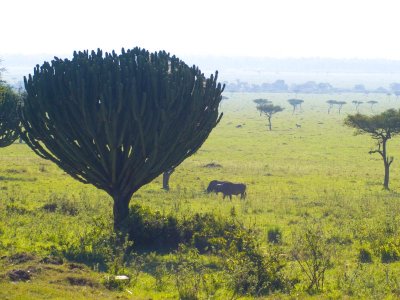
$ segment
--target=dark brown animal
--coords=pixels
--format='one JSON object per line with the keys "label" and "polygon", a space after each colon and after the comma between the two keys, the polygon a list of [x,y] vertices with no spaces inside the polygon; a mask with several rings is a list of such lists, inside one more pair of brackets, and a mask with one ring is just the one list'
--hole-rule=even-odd
{"label": "dark brown animal", "polygon": [[241,199],[245,199],[246,195],[246,185],[242,183],[241,183],[221,182],[223,183],[217,183],[214,188],[215,193],[221,192],[223,195],[223,199],[227,196],[229,196],[230,200],[232,199],[232,195],[241,195]]}
{"label": "dark brown animal", "polygon": [[219,193],[215,190],[216,185],[219,184],[225,183],[227,181],[212,180],[209,184],[206,191],[207,193],[214,192],[217,194]]}

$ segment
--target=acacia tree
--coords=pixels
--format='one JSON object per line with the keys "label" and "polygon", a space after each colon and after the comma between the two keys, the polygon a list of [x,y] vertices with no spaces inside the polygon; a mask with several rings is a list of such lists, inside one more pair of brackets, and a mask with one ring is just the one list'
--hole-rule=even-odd
{"label": "acacia tree", "polygon": [[257,104],[257,105],[271,103],[271,101],[267,99],[261,98],[257,98],[259,99],[254,99],[253,102]]}
{"label": "acacia tree", "polygon": [[0,84],[0,147],[4,147],[8,146],[14,142],[17,138],[19,134],[18,133],[19,120],[17,112],[17,107],[19,100],[19,95],[14,92],[11,88],[5,85]]}
{"label": "acacia tree", "polygon": [[114,52],[105,54],[100,50],[89,52],[74,52],[72,60],[55,58],[51,63],[45,62],[41,67],[35,66],[34,75],[24,79],[27,95],[21,110],[22,123],[25,129],[22,133],[24,139],[36,154],[55,163],[74,178],[84,183],[88,183],[107,192],[113,199],[114,230],[125,232],[129,211],[129,203],[133,194],[141,187],[154,179],[165,171],[175,167],[199,149],[222,116],[217,110],[222,97],[223,87],[217,81],[217,73],[207,79],[196,66],[190,67],[177,58],[163,51],[152,53],[140,48],[133,48],[118,55]]}
{"label": "acacia tree", "polygon": [[328,113],[329,115],[331,108],[332,110],[333,105],[337,104],[337,101],[335,100],[329,100],[325,102],[329,103],[327,104],[329,105],[328,109]]}
{"label": "acacia tree", "polygon": [[400,112],[393,109],[390,109],[378,115],[368,116],[361,114],[349,115],[345,120],[345,124],[356,129],[356,134],[368,134],[377,142],[377,149],[369,151],[370,154],[377,153],[381,155],[384,163],[384,180],[383,185],[385,189],[389,189],[389,172],[390,166],[394,160],[393,156],[388,157],[387,150],[387,141],[395,135],[400,133]]}
{"label": "acacia tree", "polygon": [[366,102],[371,105],[370,106],[371,112],[373,109],[373,105],[377,104],[378,102],[379,101],[371,100]]}
{"label": "acacia tree", "polygon": [[294,113],[297,108],[297,107],[301,108],[301,104],[305,101],[304,100],[298,99],[288,99],[289,104],[294,107],[293,108],[292,114],[294,114]]}
{"label": "acacia tree", "polygon": [[[273,103],[270,100],[262,98],[257,98],[259,99],[255,99],[252,101],[258,105],[262,105],[264,104]],[[261,112],[260,110],[260,117],[262,113]]]}
{"label": "acacia tree", "polygon": [[336,101],[336,105],[338,105],[338,111],[339,115],[341,112],[341,110],[343,106],[344,105],[348,103],[345,101]]}
{"label": "acacia tree", "polygon": [[268,125],[270,132],[272,129],[272,125],[271,120],[273,115],[284,110],[285,109],[279,106],[276,106],[272,104],[259,104],[256,109],[260,111],[260,115],[262,113],[266,115],[268,120]]}
{"label": "acacia tree", "polygon": [[365,102],[361,101],[354,100],[354,101],[351,102],[355,105],[355,106],[357,113],[359,110],[359,106]]}

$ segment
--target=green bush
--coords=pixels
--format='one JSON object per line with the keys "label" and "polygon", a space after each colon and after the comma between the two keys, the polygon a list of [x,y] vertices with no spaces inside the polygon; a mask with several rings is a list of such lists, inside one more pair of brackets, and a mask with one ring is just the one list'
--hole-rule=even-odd
{"label": "green bush", "polygon": [[372,263],[372,254],[370,250],[366,248],[360,248],[359,251],[358,260],[362,263]]}
{"label": "green bush", "polygon": [[380,250],[381,258],[381,262],[384,263],[390,263],[395,262],[400,260],[400,253],[399,246],[397,245],[392,241],[388,241],[385,245],[381,246]]}
{"label": "green bush", "polygon": [[282,241],[282,233],[280,229],[278,228],[271,228],[273,229],[269,229],[267,233],[267,239],[269,243],[276,244],[280,244]]}
{"label": "green bush", "polygon": [[[201,253],[206,253],[217,252],[229,247],[238,236],[240,236],[239,232],[243,231],[243,226],[233,219],[227,219],[219,218],[212,214],[197,214],[183,219],[179,219],[172,215],[163,215],[159,212],[152,212],[149,208],[144,208],[138,205],[133,205],[130,210],[130,216],[128,226],[129,237],[134,243],[135,251],[145,251],[168,252],[176,250],[180,244],[192,245]],[[241,248],[240,243],[238,239],[234,244]]]}
{"label": "green bush", "polygon": [[236,248],[231,249],[226,257],[225,267],[229,278],[228,285],[233,292],[235,296],[247,295],[258,296],[269,294],[278,291],[285,292],[291,289],[291,285],[289,281],[284,275],[282,271],[286,263],[283,259],[283,255],[271,247],[267,253],[261,250],[260,246],[255,241],[254,236],[248,235],[243,241],[242,250],[238,252]]}

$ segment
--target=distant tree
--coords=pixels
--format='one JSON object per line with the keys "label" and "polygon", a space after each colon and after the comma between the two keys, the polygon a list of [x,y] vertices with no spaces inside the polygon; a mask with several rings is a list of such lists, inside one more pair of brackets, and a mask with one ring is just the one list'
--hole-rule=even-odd
{"label": "distant tree", "polygon": [[305,101],[304,100],[298,99],[288,99],[289,104],[294,107],[293,108],[292,114],[294,114],[294,113],[297,108],[297,107],[301,108],[301,104]]}
{"label": "distant tree", "polygon": [[125,234],[127,230],[126,223],[129,218],[129,205],[132,196],[138,189],[166,171],[177,166],[201,147],[222,116],[218,111],[224,88],[217,81],[217,74],[208,78],[195,66],[190,67],[178,58],[163,51],[151,53],[145,49],[136,48],[117,54],[113,52],[104,54],[100,49],[96,52],[74,52],[72,60],[55,58],[51,63],[46,62],[41,66],[35,67],[34,74],[25,79],[25,86],[27,93],[21,112],[21,119],[25,131],[22,132],[24,140],[33,151],[41,157],[52,161],[74,178],[84,183],[91,184],[109,194],[113,199],[114,230]]}
{"label": "distant tree", "polygon": [[327,83],[319,83],[318,86],[318,91],[322,93],[327,93],[332,91],[333,90],[333,86],[331,84]]}
{"label": "distant tree", "polygon": [[[262,98],[257,98],[259,99],[255,99],[252,101],[258,105],[266,104],[271,103],[273,103],[270,100]],[[262,113],[261,112],[260,110],[260,117]]]}
{"label": "distant tree", "polygon": [[272,104],[260,104],[258,105],[257,106],[257,110],[266,115],[268,120],[268,126],[270,131],[272,130],[272,126],[271,121],[273,115],[284,110],[285,109],[279,106],[276,106]]}
{"label": "distant tree", "polygon": [[16,93],[9,87],[3,84],[0,84],[1,88],[0,95],[0,147],[5,147],[11,144],[17,139],[18,135],[19,118],[17,112],[17,107],[20,100],[19,95]]}
{"label": "distant tree", "polygon": [[395,82],[390,84],[390,89],[392,92],[392,93],[396,95],[397,98],[400,94],[400,83],[397,83]]}
{"label": "distant tree", "polygon": [[333,105],[336,105],[337,103],[337,101],[335,100],[330,100],[326,101],[328,104],[329,105],[328,109],[328,113],[329,115],[331,108],[332,110]]}
{"label": "distant tree", "polygon": [[369,151],[370,154],[377,153],[381,155],[384,163],[384,180],[383,185],[385,189],[389,189],[389,170],[394,158],[387,155],[387,141],[395,135],[400,134],[400,112],[393,109],[390,109],[378,115],[368,116],[361,114],[349,115],[345,121],[345,125],[356,129],[356,134],[368,134],[377,142],[377,149]]}
{"label": "distant tree", "polygon": [[288,90],[288,86],[285,82],[284,80],[279,80],[281,79],[277,80],[273,83],[271,85],[271,91],[286,91]]}
{"label": "distant tree", "polygon": [[354,101],[351,102],[355,105],[356,112],[357,111],[358,113],[359,109],[359,106],[365,102],[361,101],[354,100]]}
{"label": "distant tree", "polygon": [[388,90],[383,87],[379,87],[373,92],[380,93],[386,93],[387,95],[388,91]]}
{"label": "distant tree", "polygon": [[361,93],[365,93],[366,91],[366,89],[364,85],[360,84],[356,84],[353,88],[353,91],[356,92]]}
{"label": "distant tree", "polygon": [[337,100],[336,105],[338,105],[338,112],[340,115],[341,111],[341,110],[343,106],[344,105],[348,103],[345,101],[338,101]]}
{"label": "distant tree", "polygon": [[258,105],[261,104],[263,104],[271,103],[271,101],[267,99],[261,98],[257,98],[259,99],[255,99],[252,101]]}
{"label": "distant tree", "polygon": [[373,109],[373,105],[377,104],[379,102],[377,101],[371,100],[366,102],[371,105],[370,106],[371,112]]}

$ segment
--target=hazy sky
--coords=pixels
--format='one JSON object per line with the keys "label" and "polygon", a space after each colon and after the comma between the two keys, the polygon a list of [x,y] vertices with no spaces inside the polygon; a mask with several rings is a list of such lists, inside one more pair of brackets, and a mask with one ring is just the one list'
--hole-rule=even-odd
{"label": "hazy sky", "polygon": [[383,58],[400,59],[400,0],[247,0],[243,1],[199,0],[134,0],[130,1],[118,0],[0,0],[0,55],[13,53],[62,55],[71,54],[73,50],[95,49],[99,47],[108,50],[139,46],[152,51],[165,50],[178,56],[194,54],[207,55],[285,57]]}

